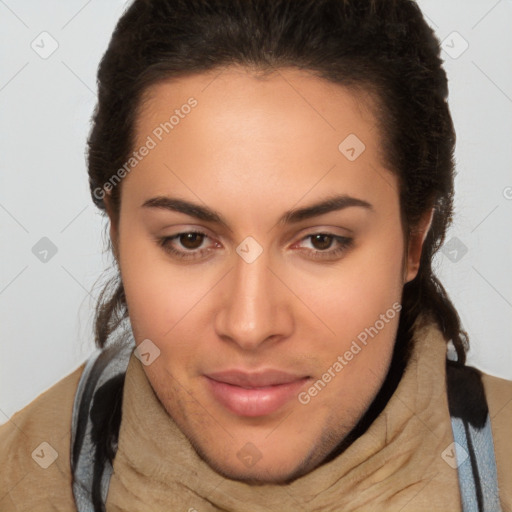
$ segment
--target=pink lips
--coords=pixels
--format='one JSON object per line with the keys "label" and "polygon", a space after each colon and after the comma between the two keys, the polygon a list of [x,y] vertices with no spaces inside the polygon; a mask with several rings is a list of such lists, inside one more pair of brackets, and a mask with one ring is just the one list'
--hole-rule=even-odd
{"label": "pink lips", "polygon": [[215,399],[233,413],[242,416],[254,417],[268,415],[280,408],[291,399],[295,397],[309,377],[303,377],[276,370],[269,370],[257,373],[248,373],[237,370],[212,373],[205,376],[209,388]]}

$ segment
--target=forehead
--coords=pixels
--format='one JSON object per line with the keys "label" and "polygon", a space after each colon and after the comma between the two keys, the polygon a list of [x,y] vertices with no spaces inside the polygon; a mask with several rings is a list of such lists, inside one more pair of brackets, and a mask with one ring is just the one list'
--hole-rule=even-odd
{"label": "forehead", "polygon": [[279,199],[284,190],[292,203],[315,189],[319,192],[336,190],[361,196],[369,190],[396,199],[396,183],[392,174],[382,166],[380,136],[373,110],[374,103],[370,94],[356,92],[318,77],[309,72],[295,69],[281,69],[265,77],[246,70],[232,67],[160,82],[147,90],[138,113],[135,135],[135,150],[151,139],[154,147],[126,180],[132,184],[132,191],[142,195],[164,193],[183,187],[185,183],[193,184],[193,192],[200,197],[210,197],[214,188],[219,193],[249,201],[256,196]]}
{"label": "forehead", "polygon": [[[306,135],[312,143],[328,134],[335,143],[346,131],[356,132],[361,139],[369,139],[379,135],[375,133],[376,121],[374,114],[375,99],[368,91],[346,87],[323,79],[309,71],[292,68],[279,69],[265,74],[237,66],[232,66],[197,74],[193,74],[170,80],[165,80],[151,86],[144,92],[137,117],[136,133],[139,138],[169,117],[192,97],[197,101],[199,108],[194,108],[194,130],[198,135],[206,131],[213,136],[222,129],[241,136],[251,134],[254,129],[262,136],[274,129],[281,129],[280,140],[287,135]],[[269,122],[266,130],[262,130],[261,121]],[[214,131],[211,121],[216,123]],[[172,134],[177,135],[178,129]],[[201,126],[205,129],[198,131]]]}

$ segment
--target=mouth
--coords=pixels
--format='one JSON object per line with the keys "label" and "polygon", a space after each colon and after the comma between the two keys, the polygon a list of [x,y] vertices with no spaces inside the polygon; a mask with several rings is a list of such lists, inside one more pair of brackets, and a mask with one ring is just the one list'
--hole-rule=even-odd
{"label": "mouth", "polygon": [[214,400],[229,411],[239,416],[256,417],[269,415],[283,407],[288,402],[296,397],[300,390],[312,377],[296,377],[280,372],[268,372],[256,375],[252,375],[241,372],[227,372],[222,376],[215,374],[205,376],[207,387]]}

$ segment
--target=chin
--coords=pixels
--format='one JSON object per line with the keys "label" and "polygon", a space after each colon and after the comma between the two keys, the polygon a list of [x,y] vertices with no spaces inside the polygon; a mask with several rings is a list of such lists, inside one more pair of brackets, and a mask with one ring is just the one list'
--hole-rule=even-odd
{"label": "chin", "polygon": [[280,469],[270,465],[267,467],[263,466],[248,468],[242,468],[238,465],[235,467],[228,464],[228,461],[221,461],[214,459],[203,453],[200,447],[193,446],[200,458],[204,460],[212,469],[224,477],[254,486],[261,486],[269,484],[288,484],[307,473],[313,468],[303,467],[303,462],[298,461],[296,467],[289,469]]}

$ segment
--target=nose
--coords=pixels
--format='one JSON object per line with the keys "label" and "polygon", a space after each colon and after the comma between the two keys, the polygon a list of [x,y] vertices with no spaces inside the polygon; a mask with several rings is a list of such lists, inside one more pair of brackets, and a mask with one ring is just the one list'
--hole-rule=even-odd
{"label": "nose", "polygon": [[276,276],[276,271],[269,268],[269,260],[265,251],[254,261],[249,264],[236,254],[235,267],[227,276],[220,291],[221,295],[219,306],[216,313],[215,328],[217,335],[221,338],[236,344],[244,350],[253,351],[265,343],[276,342],[291,335],[294,325],[290,292],[283,285]]}

